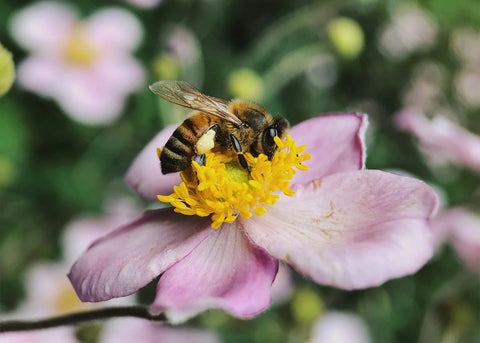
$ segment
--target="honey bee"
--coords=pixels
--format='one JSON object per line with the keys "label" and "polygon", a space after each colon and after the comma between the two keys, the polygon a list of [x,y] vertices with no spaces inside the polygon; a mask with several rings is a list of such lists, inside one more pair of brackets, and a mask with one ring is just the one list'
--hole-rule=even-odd
{"label": "honey bee", "polygon": [[165,174],[182,171],[190,167],[193,160],[201,165],[205,165],[205,153],[211,150],[220,152],[228,156],[236,157],[242,168],[249,170],[248,164],[243,154],[249,151],[253,156],[257,156],[261,153],[272,159],[277,149],[274,137],[284,138],[289,128],[289,124],[287,120],[278,115],[273,117],[265,108],[242,100],[236,100],[229,102],[203,94],[187,82],[169,80],[157,82],[150,86],[150,90],[160,97],[170,102],[195,110],[191,115],[186,118],[167,141],[160,155],[161,171]]}

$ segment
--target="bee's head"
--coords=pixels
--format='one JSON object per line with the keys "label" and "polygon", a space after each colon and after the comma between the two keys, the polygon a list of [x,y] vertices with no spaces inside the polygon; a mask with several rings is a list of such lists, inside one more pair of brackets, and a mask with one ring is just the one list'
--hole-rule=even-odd
{"label": "bee's head", "polygon": [[272,120],[270,125],[266,127],[261,136],[261,143],[262,153],[272,158],[277,148],[276,144],[273,137],[277,136],[283,140],[288,131],[289,127],[289,123],[286,119],[282,117],[277,115]]}

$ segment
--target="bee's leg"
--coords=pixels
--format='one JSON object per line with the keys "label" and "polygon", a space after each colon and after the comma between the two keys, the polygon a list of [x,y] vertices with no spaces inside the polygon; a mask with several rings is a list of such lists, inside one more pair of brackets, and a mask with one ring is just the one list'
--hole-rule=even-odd
{"label": "bee's leg", "polygon": [[199,154],[195,155],[195,156],[193,161],[197,162],[200,166],[205,166],[206,162],[206,155],[204,154]]}
{"label": "bee's leg", "polygon": [[238,160],[241,166],[248,171],[249,171],[249,167],[247,162],[243,154],[241,145],[240,144],[237,138],[232,134],[230,134],[231,141],[235,151],[237,154]]}

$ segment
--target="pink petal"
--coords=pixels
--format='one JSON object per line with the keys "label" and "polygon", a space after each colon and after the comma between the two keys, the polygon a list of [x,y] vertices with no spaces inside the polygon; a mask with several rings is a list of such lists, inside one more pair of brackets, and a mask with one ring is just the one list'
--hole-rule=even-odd
{"label": "pink petal", "polygon": [[410,132],[419,140],[420,148],[433,164],[443,164],[447,162],[451,162],[466,166],[474,170],[480,171],[480,137],[469,132],[463,128],[444,117],[437,117],[432,120],[428,120],[423,114],[413,109],[406,109],[396,115],[395,122],[398,128]]}
{"label": "pink petal", "polygon": [[32,56],[21,62],[18,68],[18,83],[24,88],[45,97],[51,97],[55,95],[58,84],[59,75],[63,67],[60,62],[53,58],[42,56]]}
{"label": "pink petal", "polygon": [[316,117],[305,121],[293,127],[290,131],[291,136],[297,143],[297,145],[307,145],[307,151],[313,157],[304,163],[309,167],[309,172],[297,172],[292,182],[297,183],[305,183],[338,172],[358,170],[364,168],[365,158],[364,134],[368,123],[366,116],[354,113],[343,113],[338,114],[330,114]]}
{"label": "pink petal", "polygon": [[151,140],[148,144],[140,153],[136,158],[130,167],[125,177],[125,181],[130,188],[144,198],[151,200],[156,200],[158,194],[164,195],[168,195],[172,193],[174,185],[178,185],[181,181],[179,173],[173,173],[165,175],[161,173],[160,162],[157,153],[157,148],[162,148],[178,125],[173,125],[165,128]]}
{"label": "pink petal", "polygon": [[365,170],[361,171],[334,174],[304,186],[299,186],[296,195],[291,198],[284,198],[269,208],[264,216],[256,216],[244,222],[248,235],[258,244],[274,256],[289,263],[298,271],[319,283],[346,289],[356,289],[379,285],[390,279],[413,273],[423,266],[432,255],[433,245],[428,220],[436,208],[437,199],[433,190],[421,181],[380,171]]}
{"label": "pink petal", "polygon": [[109,89],[118,94],[125,95],[129,94],[137,90],[141,86],[148,87],[144,85],[145,77],[145,73],[140,63],[130,56],[125,54],[120,53],[98,61],[98,62],[95,66],[95,72],[99,80],[101,80],[104,87]]}
{"label": "pink petal", "polygon": [[312,336],[309,342],[314,343],[367,343],[371,342],[370,336],[366,325],[362,318],[355,314],[351,313],[335,311],[331,311],[322,315],[315,323],[312,330]]}
{"label": "pink petal", "polygon": [[[120,115],[123,109],[125,100],[125,95],[110,87],[98,74],[91,70],[89,70],[65,67],[61,74],[62,82],[57,81],[61,86],[57,88],[55,98],[66,114],[76,121],[86,124],[95,125],[102,125],[109,124],[116,120]],[[68,87],[62,86],[65,84],[69,85]]]}
{"label": "pink petal", "polygon": [[174,328],[166,326],[162,326],[158,324],[141,319],[129,318],[109,320],[102,330],[100,343],[130,343],[134,342],[149,343],[220,343],[219,339],[215,333],[204,330],[189,328]]}
{"label": "pink petal", "polygon": [[10,27],[12,35],[17,42],[25,48],[48,55],[56,54],[62,47],[77,19],[76,11],[70,6],[64,3],[49,1],[42,1],[31,5],[21,10],[13,16]]}
{"label": "pink petal", "polygon": [[143,287],[173,264],[180,260],[204,239],[212,230],[210,226],[211,221],[207,218],[203,219],[177,214],[169,209],[166,210],[148,211],[136,221],[120,228],[93,243],[72,267],[69,277],[81,301],[102,301],[131,294]]}
{"label": "pink petal", "polygon": [[107,207],[106,214],[100,217],[92,216],[83,216],[76,219],[67,224],[62,237],[63,254],[66,261],[71,261],[71,264],[80,257],[83,252],[96,240],[112,231],[120,226],[134,220],[143,213],[135,206],[133,202],[126,198],[121,198],[113,200]]}
{"label": "pink petal", "polygon": [[271,286],[277,272],[278,262],[261,249],[253,245],[244,234],[242,227],[238,224],[225,224],[206,239],[186,257],[166,271],[161,277],[157,287],[157,295],[152,306],[154,312],[165,310],[171,322],[180,322],[202,311],[217,308],[225,310],[238,317],[245,318],[253,316],[265,310],[271,302],[270,293]]}
{"label": "pink petal", "polygon": [[434,218],[432,225],[435,231],[439,231],[449,237],[458,254],[468,267],[475,271],[480,273],[480,217],[466,209],[458,207],[446,210],[442,212]]}
{"label": "pink petal", "polygon": [[88,20],[85,28],[88,35],[99,49],[105,54],[117,53],[119,51],[133,51],[140,43],[143,36],[143,30],[140,21],[128,11],[118,8],[109,8],[95,12]]}

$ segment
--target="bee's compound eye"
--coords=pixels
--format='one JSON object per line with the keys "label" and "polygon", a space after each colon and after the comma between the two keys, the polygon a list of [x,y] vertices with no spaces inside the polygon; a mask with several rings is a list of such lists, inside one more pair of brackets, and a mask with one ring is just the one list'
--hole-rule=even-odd
{"label": "bee's compound eye", "polygon": [[275,126],[272,126],[268,127],[265,133],[265,139],[267,144],[272,145],[274,144],[274,137],[278,135],[278,132],[276,127]]}

